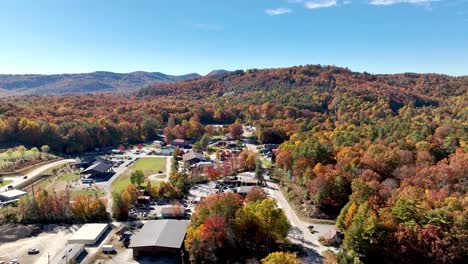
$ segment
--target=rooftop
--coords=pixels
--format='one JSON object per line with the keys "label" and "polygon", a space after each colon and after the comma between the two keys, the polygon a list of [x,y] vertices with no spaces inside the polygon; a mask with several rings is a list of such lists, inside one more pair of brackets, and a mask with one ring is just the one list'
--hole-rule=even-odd
{"label": "rooftop", "polygon": [[139,232],[132,237],[131,242],[129,248],[143,247],[148,247],[153,246],[171,248],[181,248],[186,232],[189,222],[188,220],[171,220],[167,219],[165,220],[152,220],[147,222]]}
{"label": "rooftop", "polygon": [[112,168],[113,164],[112,162],[108,161],[98,161],[84,170],[83,169],[82,174],[86,174],[94,172],[103,173]]}
{"label": "rooftop", "polygon": [[242,194],[246,194],[252,190],[252,188],[256,187],[254,186],[239,186],[241,187],[237,187],[237,193]]}
{"label": "rooftop", "polygon": [[15,189],[12,190],[0,193],[0,196],[7,198],[12,198],[24,195],[28,194],[27,193],[27,192]]}
{"label": "rooftop", "polygon": [[84,249],[84,245],[80,244],[69,244],[61,251],[56,255],[54,256],[50,262],[50,263],[55,264],[67,264],[71,262],[69,261],[76,259],[81,253]]}
{"label": "rooftop", "polygon": [[196,152],[192,151],[190,152],[189,152],[183,155],[182,157],[184,161],[189,161],[194,159],[198,159],[203,160],[205,159],[205,156],[203,154]]}
{"label": "rooftop", "polygon": [[68,239],[74,241],[81,240],[93,240],[98,238],[104,231],[104,230],[108,228],[108,224],[106,223],[95,223],[91,224],[86,224],[84,225]]}

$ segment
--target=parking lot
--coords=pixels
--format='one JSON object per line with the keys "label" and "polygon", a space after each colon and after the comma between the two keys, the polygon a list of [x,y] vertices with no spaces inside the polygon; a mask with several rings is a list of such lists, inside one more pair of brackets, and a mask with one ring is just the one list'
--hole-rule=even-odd
{"label": "parking lot", "polygon": [[[65,247],[68,239],[72,234],[76,227],[51,226],[51,228],[40,234],[38,236],[22,239],[4,244],[0,245],[0,261],[4,261],[7,262],[15,259],[20,263],[42,264],[48,262],[48,256],[52,257]],[[36,254],[28,254],[28,248],[37,248],[40,252]]]}

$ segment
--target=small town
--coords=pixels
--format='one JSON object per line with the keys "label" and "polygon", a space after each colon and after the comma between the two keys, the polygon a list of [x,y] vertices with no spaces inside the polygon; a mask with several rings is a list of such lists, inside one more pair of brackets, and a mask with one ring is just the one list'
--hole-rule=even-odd
{"label": "small town", "polygon": [[468,261],[468,0],[205,0],[201,1],[109,0],[0,0],[0,264],[464,264]]}
{"label": "small town", "polygon": [[[312,261],[320,257],[320,252],[335,251],[340,240],[340,233],[331,220],[313,223],[301,220],[283,195],[273,175],[273,161],[278,144],[256,144],[253,138],[255,127],[235,124],[230,126],[212,126],[217,129],[212,139],[205,135],[198,143],[176,138],[166,143],[163,134],[160,140],[138,144],[127,148],[121,145],[114,149],[98,150],[88,155],[71,158],[49,157],[50,161],[37,165],[24,176],[3,176],[0,197],[3,210],[16,207],[21,199],[33,202],[37,194],[66,198],[66,205],[76,208],[78,203],[82,203],[83,214],[90,210],[93,216],[85,216],[86,224],[55,225],[51,224],[31,225],[16,228],[31,230],[17,230],[14,226],[1,231],[0,236],[3,243],[17,239],[7,244],[0,245],[0,259],[6,263],[71,263],[141,263],[146,259],[155,263],[186,263],[188,259],[184,243],[192,214],[196,213],[197,207],[205,198],[230,194],[253,201],[267,199],[274,201],[274,207],[281,208],[291,225],[286,235],[292,246],[297,245],[297,254]],[[51,156],[45,146],[40,154]],[[327,244],[319,241],[324,240],[337,242]],[[34,237],[22,238],[33,233]]]}

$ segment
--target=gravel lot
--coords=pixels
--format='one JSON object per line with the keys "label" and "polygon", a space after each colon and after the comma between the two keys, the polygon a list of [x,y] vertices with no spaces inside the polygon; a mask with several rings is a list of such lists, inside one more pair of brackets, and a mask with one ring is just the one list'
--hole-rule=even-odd
{"label": "gravel lot", "polygon": [[[48,255],[49,254],[51,258],[66,246],[68,238],[72,235],[73,227],[63,227],[55,226],[46,231],[45,231],[34,237],[26,238],[0,245],[0,260],[8,262],[13,259],[17,259],[21,263],[25,263],[38,264],[47,263]],[[36,255],[28,255],[27,252],[29,248],[36,248],[40,250],[40,253]]]}

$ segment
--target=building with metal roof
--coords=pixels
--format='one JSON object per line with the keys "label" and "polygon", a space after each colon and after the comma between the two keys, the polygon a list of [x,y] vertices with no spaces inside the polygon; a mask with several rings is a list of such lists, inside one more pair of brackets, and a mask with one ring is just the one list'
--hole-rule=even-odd
{"label": "building with metal roof", "polygon": [[183,161],[191,165],[204,161],[206,161],[206,157],[202,154],[197,152],[191,151],[182,156]]}
{"label": "building with metal roof", "polygon": [[241,195],[245,195],[249,193],[255,186],[239,186],[241,187],[237,187],[236,192]]}
{"label": "building with metal roof", "polygon": [[0,194],[0,201],[5,202],[9,202],[19,200],[20,197],[28,194],[27,193],[27,192],[21,190],[13,189],[13,190],[2,192]]}
{"label": "building with metal roof", "polygon": [[108,230],[109,226],[107,223],[95,223],[91,224],[86,224],[84,225],[67,240],[71,244],[75,244],[94,245],[98,242],[105,232]]}
{"label": "building with metal roof", "polygon": [[147,222],[138,233],[132,236],[129,247],[133,249],[133,257],[136,258],[144,256],[162,256],[166,255],[173,256],[179,256],[189,223],[189,220],[180,220],[166,219],[164,220],[152,220]]}
{"label": "building with metal roof", "polygon": [[108,172],[110,172],[113,166],[113,162],[112,161],[102,160],[98,160],[90,166],[81,172],[81,174],[92,175],[97,175],[102,174]]}
{"label": "building with metal roof", "polygon": [[68,264],[73,262],[74,260],[75,262],[84,250],[84,245],[80,244],[69,244],[62,250],[56,255],[55,255],[49,263],[52,264]]}

